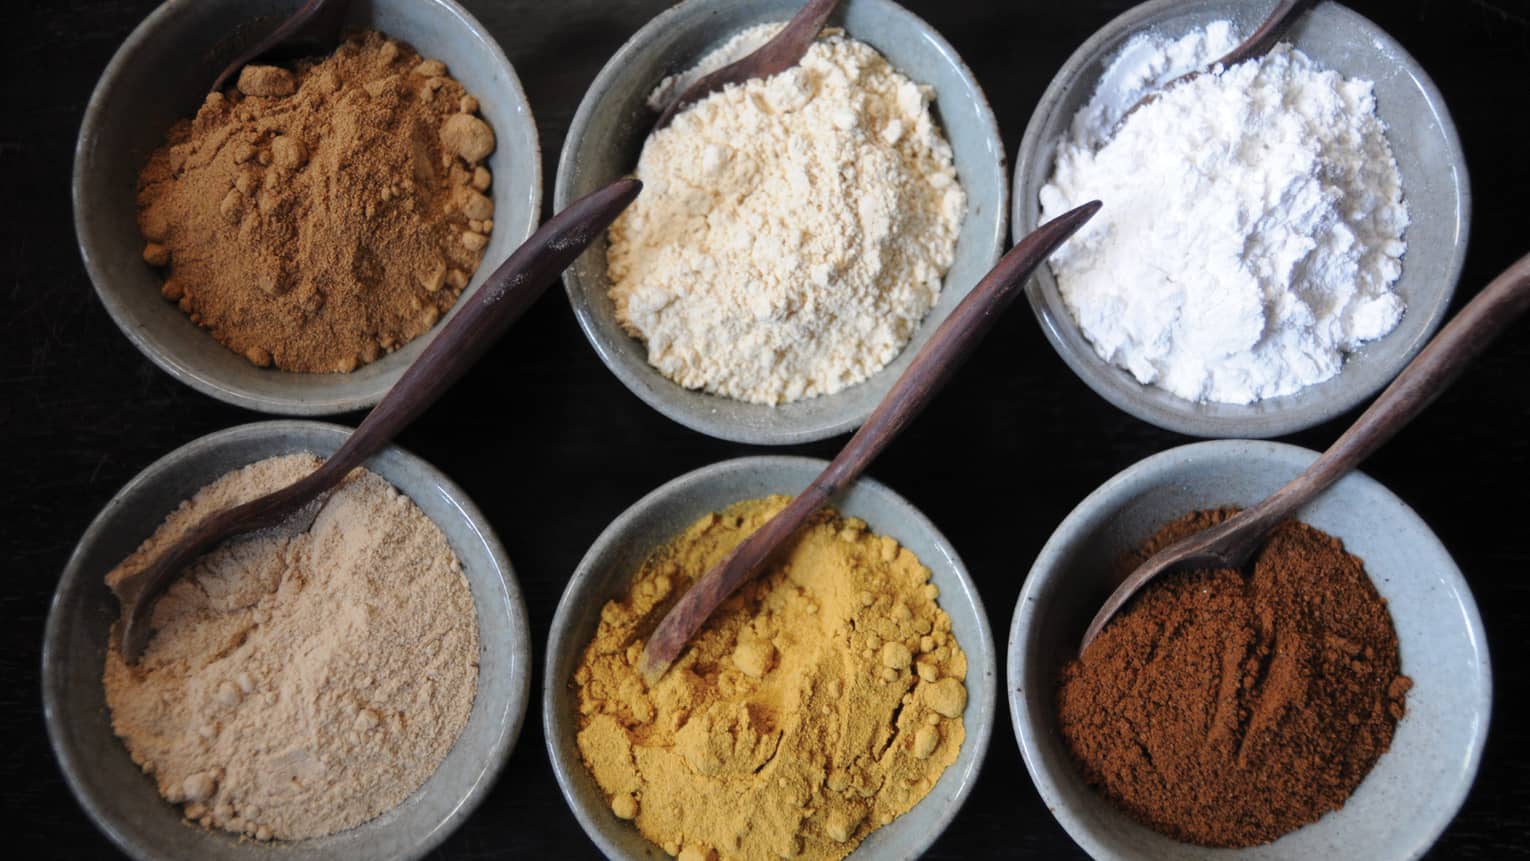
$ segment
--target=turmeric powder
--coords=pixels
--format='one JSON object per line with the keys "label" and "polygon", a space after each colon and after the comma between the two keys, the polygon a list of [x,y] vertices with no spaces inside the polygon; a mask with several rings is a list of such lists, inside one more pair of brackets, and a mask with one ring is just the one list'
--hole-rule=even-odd
{"label": "turmeric powder", "polygon": [[874,830],[913,808],[956,759],[964,739],[966,657],[953,635],[928,568],[891,537],[872,534],[864,521],[820,511],[770,569],[724,602],[665,677],[649,689],[638,668],[645,638],[684,590],[790,500],[777,496],[740,503],[699,520],[647,560],[624,597],[605,604],[598,629],[576,672],[580,757],[610,801],[612,816],[632,821],[646,838],[684,861],[797,857],[838,861]]}

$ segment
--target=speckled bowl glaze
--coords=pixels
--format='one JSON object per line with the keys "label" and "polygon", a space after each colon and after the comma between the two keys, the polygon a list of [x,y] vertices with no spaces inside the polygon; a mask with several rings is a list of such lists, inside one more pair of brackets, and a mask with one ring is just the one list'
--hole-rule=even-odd
{"label": "speckled bowl glaze", "polygon": [[[214,77],[226,63],[300,5],[299,0],[168,0],[132,32],[104,71],[87,106],[76,148],[72,189],[77,237],[86,268],[106,309],[134,345],[173,377],[215,398],[256,411],[292,415],[321,415],[365,408],[375,405],[445,322],[400,349],[349,374],[305,374],[258,368],[222,345],[159,294],[162,278],[141,259],[144,242],[136,226],[136,179],[139,171],[175,121],[194,114]],[[541,199],[541,163],[537,132],[525,94],[508,60],[491,34],[453,0],[355,0],[349,9],[346,28],[375,28],[412,45],[425,56],[440,59],[480,102],[482,116],[494,127],[498,146],[486,163],[494,175],[495,228],[479,268],[463,295],[468,296],[536,227]]]}
{"label": "speckled bowl glaze", "polygon": [[1402,671],[1415,681],[1392,744],[1344,807],[1271,843],[1243,850],[1209,849],[1181,843],[1142,826],[1086,784],[1058,732],[1054,697],[1060,664],[1074,653],[1087,623],[1118,580],[1111,573],[1117,560],[1173,518],[1201,508],[1256,503],[1312,463],[1315,452],[1279,443],[1237,440],[1189,444],[1145,459],[1108,481],[1070,513],[1040,552],[1020,594],[1010,632],[1007,675],[1009,704],[1019,745],[1044,803],[1076,842],[1096,859],[1171,861],[1273,861],[1316,858],[1401,859],[1421,857],[1448,824],[1464,800],[1479,765],[1491,710],[1491,673],[1482,623],[1466,582],[1443,546],[1413,510],[1373,479],[1355,472],[1298,513],[1298,518],[1343,540],[1346,549],[1362,558],[1379,593],[1387,600],[1400,642]]}
{"label": "speckled bowl glaze", "polygon": [[[827,463],[809,458],[774,456],[741,458],[704,467],[668,482],[632,505],[601,534],[574,572],[554,617],[545,663],[543,719],[549,754],[563,794],[584,829],[605,855],[613,859],[666,861],[670,856],[612,813],[608,801],[580,759],[576,743],[577,719],[576,695],[570,681],[586,646],[594,635],[604,602],[621,595],[648,556],[699,518],[737,502],[775,494],[795,494],[805,488]],[[874,532],[892,536],[915,553],[930,570],[940,593],[939,603],[951,618],[953,632],[968,658],[968,702],[963,716],[967,737],[955,763],[945,771],[930,793],[909,812],[872,833],[849,857],[858,861],[886,861],[918,858],[950,823],[972,788],[988,746],[995,708],[997,659],[981,598],[955,551],[933,525],[909,503],[882,484],[864,477],[832,503],[841,514],[863,518]]]}
{"label": "speckled bowl glaze", "polygon": [[328,837],[267,845],[187,825],[177,808],[164,801],[112,731],[101,680],[109,628],[120,612],[117,602],[102,580],[107,572],[137,547],[183,499],[228,471],[271,456],[306,451],[328,456],[338,448],[351,429],[316,422],[278,421],[240,426],[197,439],[154,462],[116,494],[87,529],[63,571],[48,617],[43,652],[44,714],[49,736],[67,782],[90,817],[127,854],[138,859],[215,859],[219,861],[269,861],[273,859],[413,859],[423,857],[466,819],[487,794],[516,741],[528,702],[531,653],[525,608],[510,562],[482,514],[457,486],[423,460],[392,446],[365,465],[414,501],[443,531],[460,560],[476,606],[480,645],[477,695],[469,720],[445,760],[421,788],[395,808],[358,827]]}
{"label": "speckled bowl glaze", "polygon": [[[977,81],[952,48],[930,25],[889,0],[846,0],[829,23],[879,50],[902,74],[936,89],[935,114],[954,150],[955,165],[968,196],[968,209],[941,296],[902,352],[886,368],[861,383],[833,394],[776,406],[758,405],[683,388],[649,365],[645,345],[623,331],[616,320],[606,269],[606,242],[602,237],[563,276],[579,324],[603,361],[629,389],[654,408],[683,425],[715,437],[752,444],[791,444],[826,438],[859,426],[944,318],[997,260],[1003,246],[1008,208],[1004,150],[996,122]],[[646,97],[663,77],[687,69],[739,31],[763,22],[784,21],[801,8],[801,0],[686,0],[654,18],[620,49],[590,86],[573,121],[560,158],[555,194],[556,209],[615,179],[632,173],[656,116],[646,105]]]}
{"label": "speckled bowl glaze", "polygon": [[[1092,389],[1119,408],[1147,422],[1172,431],[1203,437],[1272,437],[1298,432],[1344,413],[1382,389],[1422,346],[1443,320],[1465,259],[1471,207],[1467,170],[1457,133],[1440,93],[1417,62],[1392,38],[1364,17],[1335,2],[1323,2],[1296,23],[1286,39],[1323,66],[1375,83],[1376,106],[1400,170],[1412,222],[1404,237],[1408,245],[1401,276],[1394,286],[1408,307],[1396,330],[1350,355],[1339,375],[1293,394],[1246,405],[1195,403],[1140,382],[1098,356],[1065,306],[1050,268],[1042,266],[1028,287],[1028,296],[1046,337],[1068,365]],[[1016,237],[1033,230],[1039,219],[1039,192],[1053,172],[1056,151],[1075,113],[1088,101],[1104,71],[1127,40],[1143,30],[1178,37],[1216,20],[1232,20],[1238,33],[1249,34],[1270,11],[1271,0],[1153,0],[1129,9],[1095,34],[1074,53],[1052,81],[1031,118],[1016,159],[1013,228]]]}

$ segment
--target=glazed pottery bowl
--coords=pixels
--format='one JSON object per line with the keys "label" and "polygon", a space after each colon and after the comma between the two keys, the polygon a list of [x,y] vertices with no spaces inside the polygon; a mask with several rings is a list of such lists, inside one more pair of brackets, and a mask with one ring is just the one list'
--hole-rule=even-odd
{"label": "glazed pottery bowl", "polygon": [[1008,649],[1008,696],[1016,734],[1027,766],[1045,804],[1078,844],[1097,859],[1270,861],[1313,858],[1400,859],[1420,857],[1446,827],[1466,797],[1482,755],[1491,705],[1491,676],[1483,628],[1468,586],[1446,550],[1413,510],[1377,482],[1360,473],[1350,474],[1297,514],[1297,518],[1342,540],[1347,550],[1361,558],[1377,590],[1388,604],[1400,643],[1401,671],[1415,681],[1391,746],[1342,808],[1267,845],[1240,850],[1208,849],[1181,843],[1142,826],[1088,786],[1060,736],[1054,704],[1060,665],[1075,653],[1086,625],[1118,581],[1117,561],[1172,519],[1194,510],[1256,503],[1304,469],[1317,455],[1307,449],[1261,441],[1218,441],[1182,446],[1143,460],[1107,482],[1070,513],[1040,552],[1021,591],[1012,624]]}
{"label": "glazed pottery bowl", "polygon": [[327,837],[270,845],[188,825],[177,808],[160,797],[152,779],[141,772],[112,730],[101,681],[109,631],[120,607],[102,578],[145,539],[179,503],[226,472],[267,457],[307,451],[326,457],[336,451],[351,429],[313,422],[277,421],[240,426],[195,440],[148,466],[111,499],[82,536],[61,577],[48,618],[43,653],[44,714],[49,736],[67,782],[90,817],[126,854],[139,859],[192,858],[230,861],[272,859],[412,859],[422,857],[460,825],[485,797],[516,741],[528,701],[531,657],[526,613],[516,579],[502,548],[481,513],[457,486],[423,460],[390,446],[365,465],[415,502],[442,531],[459,559],[476,607],[480,650],[476,698],[467,724],[442,764],[424,785],[398,806],[361,826]]}
{"label": "glazed pottery bowl", "polygon": [[[1374,395],[1398,373],[1441,324],[1459,276],[1466,249],[1471,207],[1466,167],[1458,136],[1442,97],[1418,63],[1394,40],[1366,18],[1334,2],[1324,2],[1297,21],[1285,38],[1323,67],[1375,83],[1376,108],[1397,162],[1412,223],[1404,236],[1407,246],[1400,279],[1393,285],[1407,307],[1397,329],[1350,355],[1339,375],[1290,395],[1242,405],[1191,402],[1155,386],[1139,384],[1128,372],[1102,359],[1083,335],[1063,301],[1050,268],[1041,266],[1027,292],[1045,335],[1070,368],[1096,392],[1122,410],[1165,429],[1203,437],[1274,437],[1305,429],[1342,414]],[[1039,220],[1039,192],[1053,173],[1056,153],[1076,112],[1090,99],[1104,72],[1130,37],[1145,31],[1176,38],[1216,20],[1232,20],[1236,33],[1249,34],[1270,11],[1269,0],[1153,0],[1131,8],[1096,33],[1074,53],[1052,81],[1031,117],[1016,160],[1012,227],[1017,238],[1034,229]]]}
{"label": "glazed pottery bowl", "polygon": [[[670,857],[642,836],[632,823],[615,818],[607,799],[582,762],[575,742],[578,729],[576,694],[570,681],[587,645],[594,637],[604,603],[623,594],[647,557],[703,516],[744,500],[802,491],[826,464],[815,459],[776,456],[743,458],[714,464],[672,480],[633,504],[601,534],[574,572],[554,616],[545,664],[543,718],[550,759],[564,796],[589,837],[608,858],[664,861]],[[856,860],[917,858],[948,825],[970,792],[988,745],[996,696],[996,655],[979,594],[954,550],[934,526],[907,502],[876,480],[863,479],[831,503],[840,513],[864,519],[872,531],[896,538],[930,568],[941,606],[951,617],[953,633],[968,657],[966,739],[956,761],[942,775],[928,795],[909,812],[873,832],[849,857]]]}
{"label": "glazed pottery bowl", "polygon": [[[160,295],[161,276],[141,259],[144,241],[136,225],[136,182],[139,171],[175,121],[194,115],[220,69],[301,4],[298,0],[168,0],[134,30],[105,69],[87,106],[76,149],[72,189],[77,237],[83,258],[100,299],[125,335],[149,358],[174,377],[208,395],[255,411],[293,415],[329,414],[374,406],[456,310],[430,331],[396,351],[347,374],[306,374],[259,368],[221,344]],[[537,133],[527,100],[515,73],[493,36],[453,0],[360,0],[350,5],[346,27],[376,29],[414,46],[424,57],[437,58],[480,101],[482,115],[494,128],[498,146],[486,163],[493,174],[494,228],[481,265],[462,296],[467,297],[536,227],[541,199],[541,168]]]}
{"label": "glazed pottery bowl", "polygon": [[[834,394],[773,406],[754,404],[681,387],[648,364],[646,345],[621,330],[609,294],[605,239],[598,240],[564,275],[564,283],[581,328],[603,361],[629,389],[657,410],[681,424],[714,437],[753,444],[791,444],[823,439],[859,426],[944,318],[997,260],[1004,243],[1007,196],[1004,150],[994,117],[976,80],[948,43],[927,24],[890,0],[846,0],[829,22],[880,51],[904,76],[935,88],[935,115],[953,149],[956,169],[969,199],[955,254],[940,297],[899,357],[865,381]],[[687,69],[740,31],[764,22],[784,21],[801,8],[801,0],[687,0],[659,15],[629,39],[598,75],[579,106],[560,157],[555,194],[556,208],[633,171],[657,115],[646,106],[647,96],[664,77]]]}

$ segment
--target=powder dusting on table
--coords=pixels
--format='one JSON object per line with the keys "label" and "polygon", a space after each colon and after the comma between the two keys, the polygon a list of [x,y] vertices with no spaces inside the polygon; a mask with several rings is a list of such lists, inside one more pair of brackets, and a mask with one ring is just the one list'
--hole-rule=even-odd
{"label": "powder dusting on table", "polygon": [[741,503],[703,518],[649,558],[622,597],[608,603],[573,680],[577,688],[580,756],[611,803],[611,815],[632,821],[644,836],[683,861],[708,859],[844,858],[871,832],[911,809],[956,759],[965,737],[966,661],[925,565],[891,537],[874,535],[861,520],[820,511],[775,565],[724,603],[655,688],[646,687],[638,667],[645,637],[690,584],[789,502],[780,496]]}
{"label": "powder dusting on table", "polygon": [[[1325,70],[1289,44],[1279,44],[1265,56],[1160,90],[1159,85],[1221,56],[1237,41],[1226,21],[1173,41],[1146,34],[1131,40],[1110,66],[1091,102],[1075,116],[1068,138],[1060,143],[1053,175],[1040,193],[1043,221],[1094,198],[1105,208],[1049,259],[1063,301],[1098,355],[1136,377],[1188,400],[1241,404],[1291,394],[1338,374],[1348,354],[1395,328],[1405,305],[1391,286],[1401,273],[1408,215],[1396,162],[1376,111],[1372,83]],[[1128,112],[1142,94],[1156,90],[1159,96]]]}
{"label": "powder dusting on table", "polygon": [[[1342,806],[1388,748],[1412,681],[1401,674],[1398,641],[1389,612],[1358,558],[1346,552],[1338,539],[1301,522],[1289,521],[1276,528],[1245,574],[1235,569],[1174,573],[1153,582],[1106,627],[1080,658],[1064,667],[1057,700],[1060,732],[1088,781],[1140,822],[1179,840],[1213,847],[1245,847],[1269,842]],[[1231,509],[1191,513],[1166,526],[1120,566],[1127,571],[1174,541],[1227,519]]]}
{"label": "powder dusting on table", "polygon": [[195,117],[172,126],[166,145],[153,152],[139,178],[138,225],[146,241],[144,261],[166,269],[162,293],[217,339],[256,365],[305,372],[348,372],[398,348],[428,330],[451,308],[480,262],[494,222],[489,170],[482,164],[495,146],[493,131],[477,114],[478,103],[437,60],[423,59],[410,47],[374,32],[351,36],[329,58],[298,64],[296,73],[275,66],[247,66],[229,92],[210,94]]}
{"label": "powder dusting on table", "polygon": [[[607,256],[617,320],[629,333],[645,341],[649,363],[680,385],[753,403],[776,404],[833,393],[868,378],[899,354],[937,299],[953,257],[966,203],[948,145],[931,114],[932,89],[911,81],[865,44],[834,33],[814,42],[799,65],[774,76],[728,87],[684,110],[647,140],[635,172],[645,191],[612,225]],[[702,66],[716,66],[769,36],[779,25],[762,25],[739,35]],[[660,93],[673,92],[688,78],[661,83]]]}
{"label": "powder dusting on table", "polygon": [[[104,684],[114,730],[161,793],[193,821],[266,840],[316,837],[354,827],[399,804],[425,782],[448,753],[467,721],[476,695],[478,636],[474,603],[458,561],[441,530],[410,500],[373,473],[357,469],[333,492],[308,530],[293,534],[283,526],[234,539],[201,558],[162,597],[152,612],[156,633],[137,665],[128,665],[114,644],[107,653]],[[106,578],[113,588],[154,559],[204,516],[297,481],[322,462],[311,454],[266,459],[225,475],[182,504],[144,544]]]}

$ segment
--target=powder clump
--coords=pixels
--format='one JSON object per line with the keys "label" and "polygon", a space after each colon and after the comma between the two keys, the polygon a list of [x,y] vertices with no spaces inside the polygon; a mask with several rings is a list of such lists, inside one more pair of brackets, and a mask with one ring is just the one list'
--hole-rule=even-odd
{"label": "powder clump", "polygon": [[[868,378],[898,355],[937,299],[953,256],[967,201],[952,164],[952,153],[929,109],[933,91],[904,77],[869,45],[834,34],[814,42],[799,65],[777,75],[726,88],[686,109],[646,141],[636,172],[646,190],[612,225],[607,258],[617,319],[630,334],[645,341],[649,363],[682,386],[754,403],[778,404],[835,392]],[[742,32],[701,66],[714,66],[774,33],[774,24]],[[688,77],[663,82],[655,97],[674,91]]]}
{"label": "powder clump", "polygon": [[148,265],[166,268],[162,294],[225,345],[257,366],[304,372],[349,372],[407,343],[429,329],[451,308],[481,261],[493,224],[488,171],[481,163],[495,147],[492,130],[476,113],[479,105],[437,60],[422,60],[410,47],[373,32],[351,36],[329,58],[298,63],[296,73],[276,66],[246,65],[233,89],[209,95],[195,117],[172,126],[165,144],[151,155],[138,180],[138,219]]}
{"label": "powder clump", "polygon": [[[193,821],[266,840],[318,837],[356,826],[401,803],[435,771],[467,722],[476,695],[478,636],[474,604],[458,561],[441,531],[412,502],[373,473],[357,469],[334,491],[306,532],[279,527],[234,539],[201,558],[161,597],[152,614],[157,632],[137,665],[126,664],[112,639],[103,679],[114,730],[163,795]],[[208,514],[289,484],[313,471],[321,461],[311,454],[266,459],[225,475],[183,503],[137,551],[107,576],[115,589]]]}
{"label": "powder clump", "polygon": [[783,496],[744,502],[701,519],[645,562],[625,596],[604,606],[599,627],[575,674],[581,758],[611,802],[612,816],[631,820],[646,837],[675,857],[721,859],[844,858],[872,831],[904,813],[925,796],[960,752],[964,731],[966,661],[925,565],[892,538],[873,534],[862,521],[820,511],[777,564],[726,601],[655,688],[646,687],[638,666],[645,638],[672,604],[700,576],[788,502]]}
{"label": "powder clump", "polygon": [[[1245,847],[1269,842],[1342,806],[1390,744],[1411,680],[1400,674],[1398,642],[1389,613],[1358,558],[1345,552],[1339,540],[1302,523],[1289,520],[1273,532],[1246,574],[1234,569],[1177,573],[1155,581],[1107,626],[1081,657],[1064,667],[1057,699],[1060,732],[1088,781],[1140,822],[1179,840],[1213,847]],[[1121,566],[1126,571],[1179,538],[1204,530],[1231,515],[1231,509],[1191,513],[1165,527]]]}

